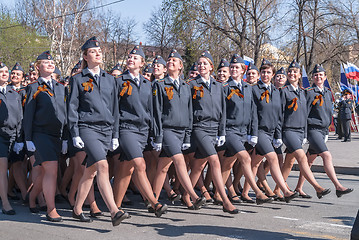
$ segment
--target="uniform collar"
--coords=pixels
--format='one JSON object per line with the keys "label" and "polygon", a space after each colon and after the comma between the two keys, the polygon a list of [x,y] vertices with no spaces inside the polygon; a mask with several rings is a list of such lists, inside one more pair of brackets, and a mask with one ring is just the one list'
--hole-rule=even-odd
{"label": "uniform collar", "polygon": [[271,84],[271,83],[267,85],[268,84],[263,83],[262,81],[258,81],[258,86],[263,89],[267,89],[268,86],[270,86],[271,90],[274,90],[275,89],[274,85]]}

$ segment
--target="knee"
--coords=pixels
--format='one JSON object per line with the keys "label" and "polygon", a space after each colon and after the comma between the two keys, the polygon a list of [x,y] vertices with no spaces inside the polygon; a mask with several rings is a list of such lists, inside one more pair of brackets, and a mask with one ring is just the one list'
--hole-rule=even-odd
{"label": "knee", "polygon": [[106,173],[110,172],[109,171],[109,169],[107,161],[101,161],[97,163],[97,172],[101,174]]}

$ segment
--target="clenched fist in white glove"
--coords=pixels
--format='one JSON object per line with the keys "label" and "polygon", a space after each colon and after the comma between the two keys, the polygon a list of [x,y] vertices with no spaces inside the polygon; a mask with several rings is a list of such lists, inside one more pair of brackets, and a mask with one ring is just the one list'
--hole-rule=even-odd
{"label": "clenched fist in white glove", "polygon": [[276,148],[278,148],[283,144],[282,139],[273,139],[273,146]]}
{"label": "clenched fist in white glove", "polygon": [[219,147],[223,146],[225,142],[226,141],[225,136],[217,136],[216,141],[216,145]]}
{"label": "clenched fist in white glove", "polygon": [[76,136],[78,137],[73,137],[73,143],[74,147],[82,149],[84,147],[84,143],[81,138],[82,137]]}
{"label": "clenched fist in white glove", "polygon": [[190,148],[191,146],[191,144],[189,143],[183,143],[181,149],[183,151],[184,151]]}
{"label": "clenched fist in white glove", "polygon": [[119,146],[119,142],[117,138],[113,138],[111,141],[111,146],[110,150],[112,151],[116,150]]}
{"label": "clenched fist in white glove", "polygon": [[26,146],[28,151],[33,152],[37,151],[36,150],[36,148],[33,142],[31,141],[26,141]]}

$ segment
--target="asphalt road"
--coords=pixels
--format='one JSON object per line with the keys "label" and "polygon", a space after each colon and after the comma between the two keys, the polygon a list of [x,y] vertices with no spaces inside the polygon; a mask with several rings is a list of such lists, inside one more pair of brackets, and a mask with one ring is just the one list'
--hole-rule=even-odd
{"label": "asphalt road", "polygon": [[[127,211],[133,216],[116,227],[112,227],[108,211],[105,216],[95,220],[91,223],[81,223],[71,217],[71,212],[65,202],[58,204],[59,212],[65,219],[60,223],[51,223],[46,221],[45,214],[31,214],[26,206],[13,202],[13,206],[18,214],[14,216],[7,216],[0,213],[0,239],[106,239],[249,239],[348,239],[359,207],[359,176],[345,175],[337,175],[344,186],[356,188],[354,192],[341,198],[337,198],[334,192],[334,187],[325,174],[316,173],[317,180],[324,187],[332,188],[332,193],[320,200],[315,197],[309,200],[297,199],[288,204],[277,202],[260,206],[252,204],[239,204],[240,214],[232,215],[223,212],[219,206],[209,205],[198,211],[191,211],[178,204],[170,206],[168,213],[158,218],[146,211],[137,194],[128,196],[137,203]],[[294,187],[296,183],[298,172],[293,172],[288,180],[289,186]],[[306,182],[304,189],[308,194],[314,195],[316,191]],[[106,207],[100,202],[101,209],[105,211]],[[269,176],[270,186],[274,185]],[[88,215],[88,210],[84,210]]]}

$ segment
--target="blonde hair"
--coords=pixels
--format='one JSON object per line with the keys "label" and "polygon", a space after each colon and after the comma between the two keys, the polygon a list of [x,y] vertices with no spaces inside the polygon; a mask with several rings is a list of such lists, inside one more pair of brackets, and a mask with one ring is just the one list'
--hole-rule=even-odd
{"label": "blonde hair", "polygon": [[202,58],[206,59],[210,64],[212,68],[211,72],[210,70],[210,74],[211,76],[214,71],[214,65],[212,61],[207,57],[203,56],[202,56],[200,57],[199,58],[199,59]]}

